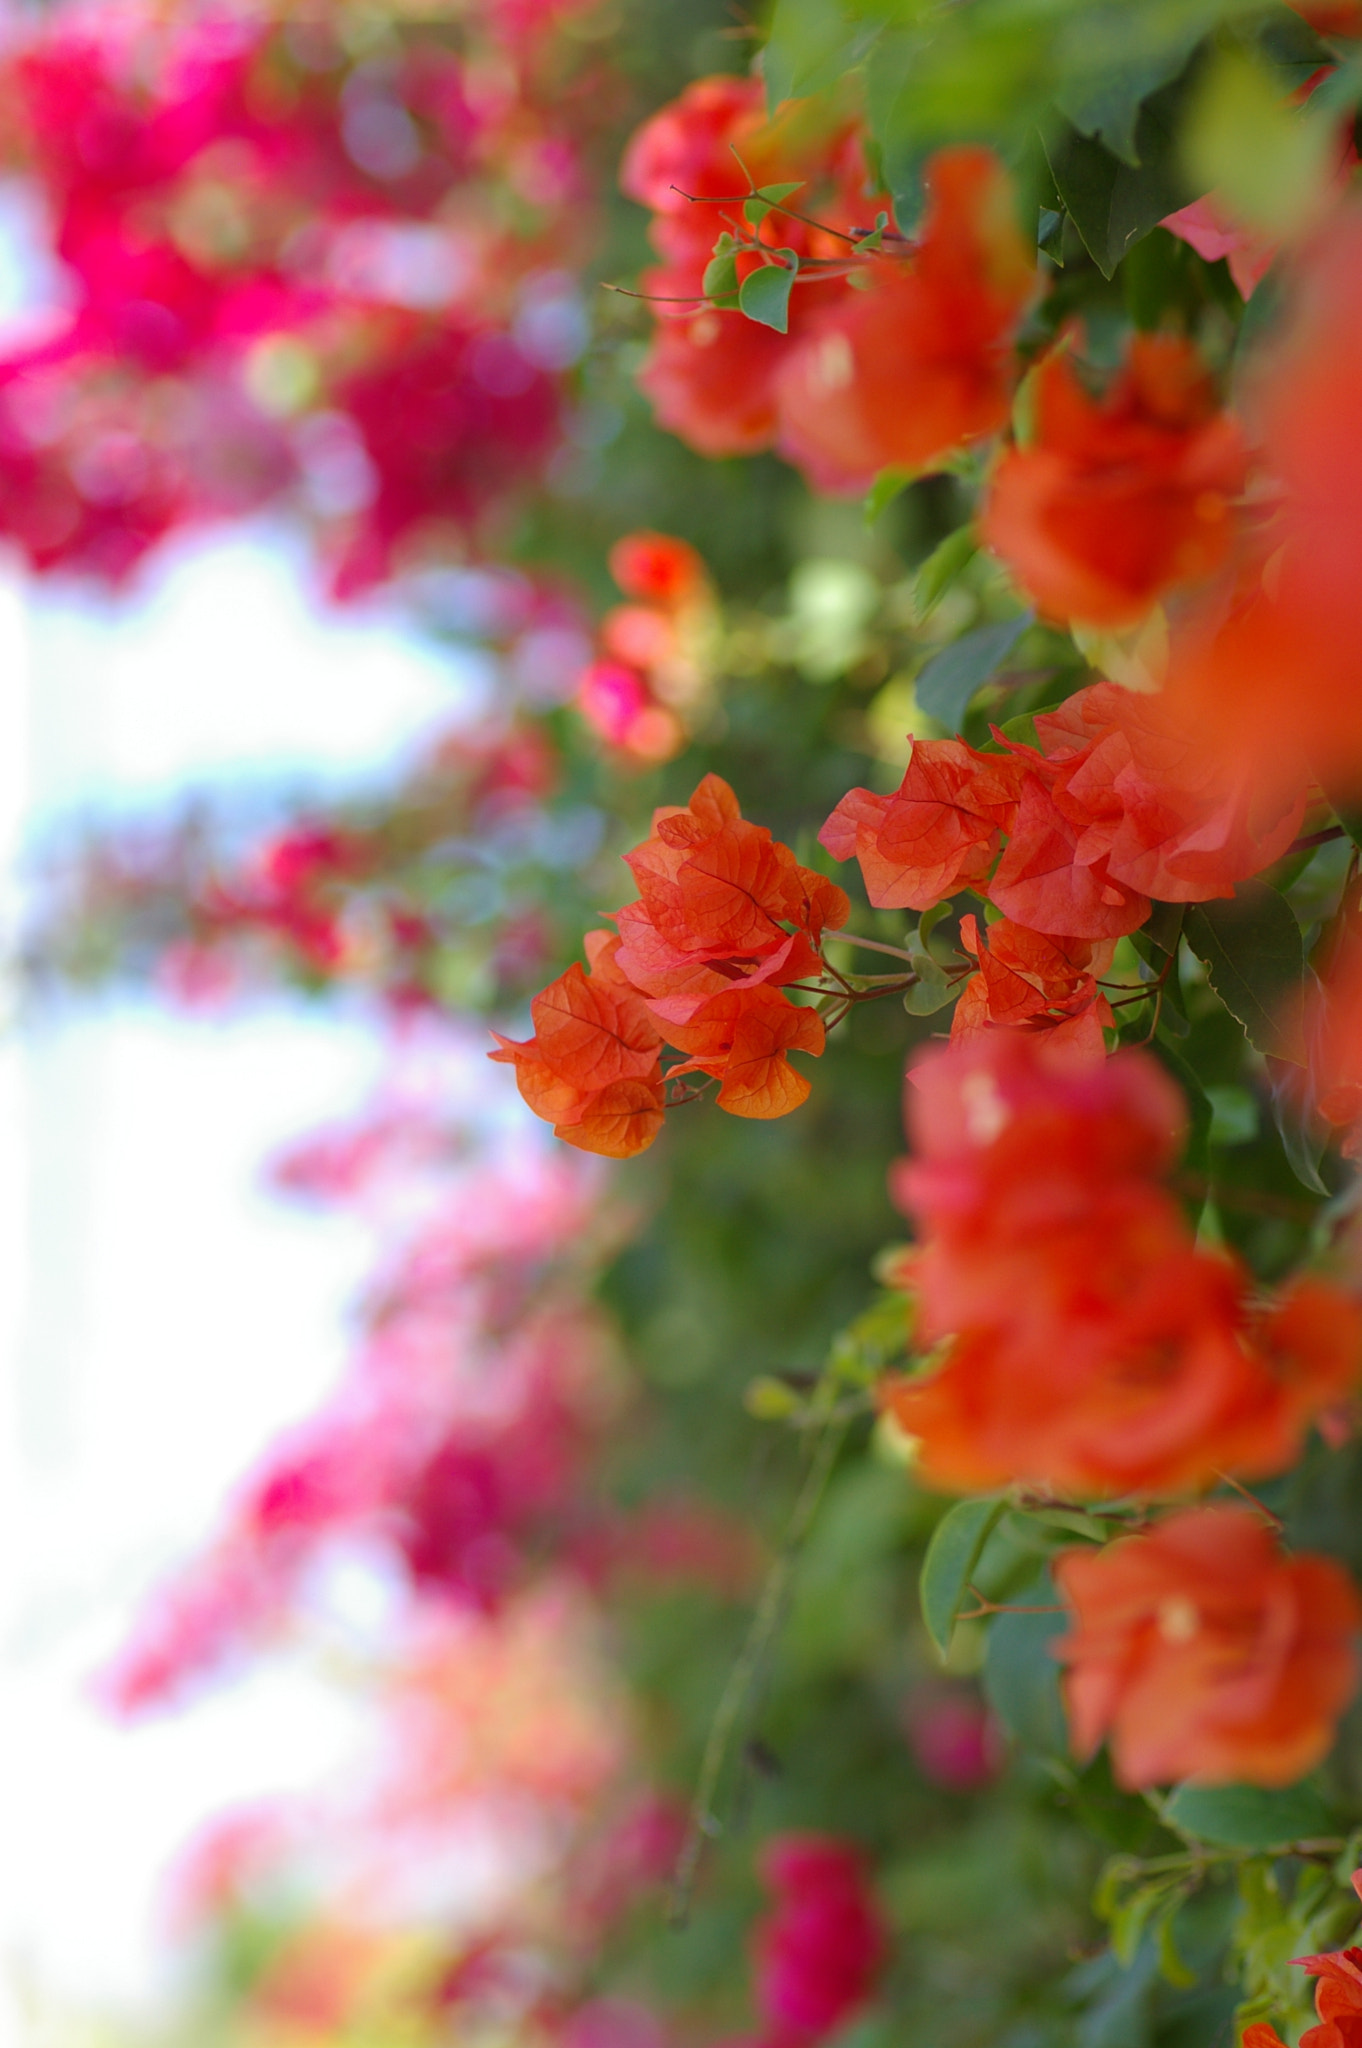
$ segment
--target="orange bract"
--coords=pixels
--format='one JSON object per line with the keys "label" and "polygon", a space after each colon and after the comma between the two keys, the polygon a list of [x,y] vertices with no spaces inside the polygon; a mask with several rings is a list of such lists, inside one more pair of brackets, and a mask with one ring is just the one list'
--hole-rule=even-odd
{"label": "orange bract", "polygon": [[1107,1737],[1118,1782],[1141,1789],[1187,1777],[1202,1783],[1290,1784],[1320,1761],[1331,1745],[1336,1721],[1357,1687],[1355,1636],[1362,1623],[1362,1600],[1342,1567],[1320,1556],[1288,1556],[1256,1514],[1238,1506],[1211,1506],[1175,1513],[1150,1533],[1121,1539],[1101,1551],[1067,1550],[1053,1566],[1056,1582],[1073,1615],[1073,1627],[1055,1651],[1067,1667],[1064,1689],[1075,1750],[1085,1758]]}
{"label": "orange bract", "polygon": [[923,1476],[952,1490],[979,1491],[1017,1480],[1093,1496],[1174,1494],[1207,1483],[1221,1470],[1272,1473],[1292,1462],[1311,1419],[1354,1385],[1362,1359],[1362,1312],[1324,1282],[1305,1281],[1272,1308],[1251,1312],[1245,1275],[1234,1261],[1196,1249],[1178,1204],[1160,1182],[1176,1159],[1182,1112],[1172,1085],[1151,1057],[1128,1050],[1096,1064],[1048,1035],[992,1029],[925,1056],[914,1065],[909,1109],[917,1155],[896,1171],[892,1192],[923,1231],[912,1272],[921,1338],[949,1345],[933,1373],[893,1383],[885,1397],[904,1428],[920,1440]]}
{"label": "orange bract", "polygon": [[[825,931],[841,929],[850,914],[847,896],[818,872],[804,868],[768,830],[744,820],[730,785],[711,773],[703,778],[687,806],[658,809],[652,836],[626,858],[641,889],[640,899],[616,912],[618,931],[587,934],[588,975],[574,965],[531,1004],[536,1036],[522,1045],[503,1039],[491,1058],[515,1062],[521,1093],[535,1112],[554,1123],[557,1135],[582,1148],[621,1157],[640,1151],[658,1134],[664,1111],[664,1079],[698,1073],[719,1080],[718,1105],[733,1114],[763,1120],[786,1114],[807,1099],[811,1084],[788,1062],[789,1051],[822,1054],[826,1030],[817,1011],[791,1003],[780,987],[821,971],[820,942]],[[664,1040],[689,1057],[663,1075],[658,1057]]]}
{"label": "orange bract", "polygon": [[802,469],[817,489],[846,495],[863,492],[883,467],[922,470],[963,443],[1000,430],[1006,424],[1018,369],[1011,342],[1036,284],[1035,266],[1015,221],[1011,183],[998,158],[983,148],[959,147],[938,152],[923,174],[929,201],[921,239],[909,259],[871,271],[868,289],[847,295],[819,312],[780,370],[777,386],[778,449]]}
{"label": "orange bract", "polygon": [[785,1054],[793,1048],[817,1055],[824,1050],[825,1032],[822,1020],[814,1010],[796,1007],[775,990],[763,986],[712,996],[702,1003],[687,1024],[667,1026],[669,1041],[692,1056],[685,1065],[671,1069],[673,1075],[697,1070],[722,1080],[717,1104],[735,1114],[763,1120],[780,1116],[799,1106],[810,1093],[810,1082],[791,1067]]}
{"label": "orange bract", "polygon": [[1057,941],[1002,920],[982,928],[972,914],[961,919],[961,945],[978,963],[978,971],[966,981],[955,1009],[951,1034],[953,1041],[997,1025],[1046,1030],[1052,1041],[1094,1058],[1105,1054],[1104,1028],[1115,1022],[1107,999],[1096,986],[1095,973],[1109,964],[1110,947],[1097,948],[1085,940]]}
{"label": "orange bract", "polygon": [[501,1037],[491,1059],[514,1064],[521,1094],[534,1112],[554,1124],[557,1135],[584,1149],[622,1158],[643,1150],[657,1135],[663,1116],[663,1090],[659,1056],[662,1039],[644,1004],[613,967],[614,935],[594,932],[588,942],[595,955],[589,976],[576,963],[535,999],[530,1007],[536,1035],[525,1043]]}
{"label": "orange bract", "polygon": [[820,833],[820,842],[838,859],[858,858],[871,902],[878,907],[928,909],[965,884],[985,880],[996,857],[1003,832],[1011,828],[1024,775],[1020,762],[1013,757],[984,754],[958,740],[916,742],[900,788],[892,797],[854,788],[840,803]]}
{"label": "orange bract", "polygon": [[[775,377],[817,308],[848,295],[849,287],[838,276],[821,276],[814,299],[796,289],[789,309],[790,333],[783,336],[733,310],[715,310],[704,302],[703,276],[718,235],[742,224],[739,197],[747,188],[747,173],[757,184],[799,181],[790,201],[808,221],[773,211],[755,232],[768,247],[790,247],[802,258],[826,259],[844,253],[846,245],[808,220],[845,232],[892,202],[867,195],[867,166],[858,130],[813,100],[787,102],[768,121],[760,82],[724,78],[699,80],[639,129],[624,157],[622,189],[654,212],[650,236],[663,264],[643,274],[639,289],[653,300],[658,326],[639,380],[661,424],[708,457],[747,453],[771,446],[778,429]],[[745,252],[738,263],[740,276],[757,266],[758,257]]]}
{"label": "orange bract", "polygon": [[1231,502],[1243,491],[1247,456],[1240,425],[1217,406],[1211,379],[1191,344],[1173,335],[1137,335],[1126,366],[1099,400],[1088,394],[1068,354],[1053,354],[1036,372],[1034,436],[1025,447],[1009,450],[995,472],[981,519],[984,540],[1006,563],[1047,616],[1108,626],[1135,624],[1166,589],[1210,575],[1226,559],[1232,540]]}
{"label": "orange bract", "polygon": [[1262,467],[1280,492],[1274,517],[1225,589],[1213,592],[1173,640],[1166,693],[1200,722],[1207,746],[1235,752],[1264,785],[1274,790],[1315,773],[1332,792],[1362,790],[1362,581],[1356,572],[1362,541],[1362,470],[1355,453],[1362,440],[1362,363],[1354,342],[1362,316],[1362,213],[1353,205],[1331,221],[1329,234],[1297,268],[1293,309],[1282,338],[1268,353],[1254,393],[1263,441]]}

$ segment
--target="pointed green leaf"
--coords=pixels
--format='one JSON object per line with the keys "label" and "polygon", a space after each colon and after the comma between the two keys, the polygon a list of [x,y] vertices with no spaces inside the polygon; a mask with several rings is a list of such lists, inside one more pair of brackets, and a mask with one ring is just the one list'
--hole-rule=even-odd
{"label": "pointed green leaf", "polygon": [[1142,105],[1133,136],[1134,161],[1123,161],[1100,142],[1070,126],[1046,143],[1046,151],[1055,186],[1084,244],[1104,276],[1110,278],[1131,245],[1196,196],[1183,174],[1177,139],[1182,92],[1178,84],[1156,94]]}
{"label": "pointed green leaf", "polygon": [[1272,1789],[1250,1786],[1180,1786],[1170,1797],[1165,1808],[1166,1820],[1180,1831],[1199,1840],[1232,1847],[1268,1849],[1331,1835],[1336,1825],[1325,1803],[1310,1785],[1302,1783],[1286,1788]]}
{"label": "pointed green leaf", "polygon": [[732,254],[724,253],[713,256],[705,268],[702,279],[702,291],[715,307],[728,308],[738,304],[739,284],[736,260]]}
{"label": "pointed green leaf", "polygon": [[1060,1668],[1051,1651],[1052,1640],[1065,1630],[1064,1614],[1059,1611],[1054,1585],[1048,1571],[1013,1595],[1019,1607],[1056,1608],[1055,1612],[1011,1612],[1000,1615],[990,1626],[984,1678],[985,1692],[1000,1720],[1019,1743],[1037,1754],[1063,1758],[1069,1751],[1067,1727],[1060,1689]]}
{"label": "pointed green leaf", "polygon": [[760,226],[774,207],[800,189],[803,181],[786,182],[761,186],[744,204],[744,215],[751,226]]}
{"label": "pointed green leaf", "polygon": [[968,1585],[988,1537],[1007,1506],[996,1496],[963,1500],[952,1507],[938,1524],[932,1536],[921,1571],[920,1594],[923,1619],[932,1641],[943,1659],[948,1652],[957,1614],[967,1602]]}
{"label": "pointed green leaf", "polygon": [[789,265],[778,262],[768,264],[750,273],[739,287],[738,299],[741,311],[755,323],[765,325],[782,334],[788,333],[790,295],[798,267],[798,258],[793,253],[782,250],[777,254],[790,257]]}
{"label": "pointed green leaf", "polygon": [[1293,912],[1279,893],[1258,880],[1240,882],[1233,898],[1192,905],[1183,926],[1189,946],[1203,963],[1212,988],[1243,1027],[1251,1044],[1259,1051],[1287,1059],[1299,1059],[1302,1029],[1304,960],[1302,934]]}
{"label": "pointed green leaf", "polygon": [[867,526],[873,525],[889,504],[895,500],[914,479],[914,472],[904,468],[892,466],[882,470],[877,474],[864,502],[864,518]]}
{"label": "pointed green leaf", "polygon": [[973,629],[931,659],[915,679],[915,694],[920,708],[952,732],[959,732],[971,700],[981,686],[988,681],[1011,652],[1034,617],[1028,611],[1012,619]]}
{"label": "pointed green leaf", "polygon": [[978,551],[978,542],[973,524],[966,524],[945,537],[919,567],[913,584],[913,607],[919,621],[925,621]]}

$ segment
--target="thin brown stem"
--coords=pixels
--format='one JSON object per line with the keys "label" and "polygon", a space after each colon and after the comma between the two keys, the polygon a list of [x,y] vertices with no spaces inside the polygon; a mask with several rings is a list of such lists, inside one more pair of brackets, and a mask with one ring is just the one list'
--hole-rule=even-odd
{"label": "thin brown stem", "polygon": [[1223,1471],[1217,1471],[1215,1477],[1236,1492],[1262,1516],[1279,1536],[1284,1526],[1281,1518],[1275,1514],[1255,1495],[1233,1476]]}
{"label": "thin brown stem", "polygon": [[[859,248],[859,237],[828,226],[781,203],[762,199],[762,203],[774,211]],[[691,203],[719,205],[742,205],[752,198],[760,198],[761,194],[755,187],[746,194],[719,196],[711,199],[703,195],[692,195],[674,184],[668,188]]]}
{"label": "thin brown stem", "polygon": [[1348,836],[1345,828],[1341,825],[1335,825],[1300,837],[1293,841],[1286,851],[1287,856],[1314,848],[1326,843]]}
{"label": "thin brown stem", "polygon": [[836,939],[867,950],[871,950],[912,963],[913,955],[906,950],[856,934],[847,929],[830,931],[825,934],[826,939]]}

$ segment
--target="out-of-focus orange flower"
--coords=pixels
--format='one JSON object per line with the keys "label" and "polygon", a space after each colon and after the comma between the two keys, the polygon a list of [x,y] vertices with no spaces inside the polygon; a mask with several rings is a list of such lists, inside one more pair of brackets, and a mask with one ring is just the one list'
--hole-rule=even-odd
{"label": "out-of-focus orange flower", "polygon": [[1309,999],[1305,1033],[1313,1107],[1320,1119],[1343,1134],[1342,1155],[1353,1159],[1362,1153],[1362,931],[1355,898],[1326,960],[1319,962],[1319,984]]}
{"label": "out-of-focus orange flower", "polygon": [[1323,35],[1362,35],[1362,0],[1289,0],[1289,4]]}
{"label": "out-of-focus orange flower", "polygon": [[[890,200],[869,195],[865,156],[858,128],[817,100],[787,102],[768,120],[760,81],[725,78],[699,79],[640,128],[625,154],[621,174],[622,190],[654,212],[650,235],[663,265],[644,274],[641,289],[654,301],[658,327],[639,381],[662,425],[709,458],[750,452],[770,446],[778,428],[775,377],[816,309],[850,291],[839,276],[821,276],[814,296],[797,289],[790,305],[788,336],[752,321],[736,310],[716,310],[706,304],[701,283],[717,236],[742,223],[740,199],[750,178],[757,184],[799,182],[792,200],[805,220],[772,212],[755,232],[769,247],[790,247],[802,259],[831,259],[846,254],[838,233],[869,222]],[[755,267],[760,258],[749,251],[739,258],[739,275]]]}
{"label": "out-of-focus orange flower", "polygon": [[1315,773],[1329,790],[1362,790],[1362,582],[1356,571],[1362,547],[1362,366],[1354,341],[1362,318],[1362,211],[1341,210],[1296,269],[1293,310],[1282,338],[1266,352],[1255,396],[1264,471],[1279,490],[1274,517],[1237,565],[1231,587],[1213,592],[1174,635],[1166,693],[1200,723],[1208,748],[1237,753],[1268,788],[1277,788]]}
{"label": "out-of-focus orange flower", "polygon": [[589,974],[575,963],[530,1004],[536,1034],[527,1042],[514,1042],[494,1033],[499,1043],[490,1058],[515,1065],[519,1091],[534,1112],[554,1124],[556,1134],[582,1149],[624,1158],[648,1147],[662,1126],[664,1099],[660,1062],[661,1036],[643,1001],[613,964],[618,938],[604,931],[588,934]]}
{"label": "out-of-focus orange flower", "polygon": [[1102,1550],[1068,1550],[1055,1562],[1054,1577],[1074,1623],[1055,1651],[1066,1666],[1064,1689],[1074,1748],[1084,1758],[1109,1739],[1114,1773],[1125,1787],[1140,1788],[1188,1778],[1204,1783],[1290,1784],[1320,1761],[1332,1743],[1336,1721],[1357,1687],[1356,1637],[1362,1625],[1362,1599],[1342,1567],[1320,1556],[1288,1556],[1258,1516],[1243,1506],[1208,1506],[1182,1510],[1148,1533],[1120,1539]]}
{"label": "out-of-focus orange flower", "polygon": [[894,1174],[893,1193],[923,1231],[905,1278],[917,1294],[919,1337],[929,1344],[950,1340],[932,1371],[890,1383],[885,1398],[903,1428],[919,1440],[923,1476],[951,1490],[980,1491],[1015,1480],[1096,1496],[1174,1494],[1207,1483],[1221,1470],[1267,1473],[1289,1465],[1312,1418],[1351,1389],[1362,1366],[1362,1311],[1325,1282],[1305,1280],[1271,1308],[1251,1310],[1246,1276],[1234,1261],[1196,1249],[1178,1204],[1161,1182],[1176,1158],[1182,1106],[1156,1061],[1131,1050],[1094,1063],[1047,1035],[994,1029],[920,1057],[912,1071],[908,1111],[917,1155]]}
{"label": "out-of-focus orange flower", "polygon": [[612,577],[627,596],[666,610],[676,610],[708,590],[708,574],[702,557],[691,545],[675,536],[644,530],[625,535],[610,550],[608,562]]}
{"label": "out-of-focus orange flower", "polygon": [[1133,339],[1127,363],[1100,397],[1091,396],[1068,353],[1052,354],[1036,373],[1034,434],[1027,444],[1005,453],[994,475],[982,514],[982,535],[1048,617],[1107,626],[1133,625],[1167,589],[1206,577],[1225,561],[1233,538],[1232,504],[1245,487],[1246,449],[1240,424],[1220,407],[1206,366],[1190,342],[1170,334],[1140,334]]}
{"label": "out-of-focus orange flower", "polygon": [[703,559],[689,544],[673,536],[643,530],[620,538],[608,557],[617,584],[633,602],[615,607],[602,620],[598,642],[599,656],[580,676],[575,707],[600,736],[626,756],[651,764],[672,758],[686,743],[688,714],[704,699],[711,680],[710,638],[714,619],[714,595]]}
{"label": "out-of-focus orange flower", "polygon": [[871,271],[867,287],[820,311],[779,372],[777,447],[823,492],[861,493],[885,466],[921,470],[961,444],[1005,426],[1017,373],[1012,337],[1035,286],[1035,267],[1015,221],[1011,183],[996,156],[981,148],[961,147],[938,152],[924,173],[929,203],[922,238],[909,258]]}
{"label": "out-of-focus orange flower", "polygon": [[1003,920],[981,928],[975,915],[961,918],[961,944],[979,966],[964,984],[953,1016],[951,1038],[957,1040],[998,1025],[1046,1030],[1052,1040],[1095,1058],[1105,1054],[1104,1028],[1114,1022],[1109,1002],[1097,985],[1095,974],[1109,964],[1111,949],[1082,940],[1058,941]]}

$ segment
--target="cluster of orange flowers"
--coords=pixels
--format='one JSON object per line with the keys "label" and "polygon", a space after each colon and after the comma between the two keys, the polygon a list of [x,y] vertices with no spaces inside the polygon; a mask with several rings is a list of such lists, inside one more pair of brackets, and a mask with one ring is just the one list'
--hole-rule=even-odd
{"label": "cluster of orange flowers", "polygon": [[[559,1136],[584,1149],[622,1158],[645,1148],[658,1135],[666,1105],[665,1083],[695,1073],[720,1081],[718,1105],[736,1115],[766,1119],[787,1113],[805,1100],[811,1084],[788,1061],[792,1049],[820,1055],[826,1042],[823,1020],[814,1009],[794,1004],[781,989],[820,971],[822,934],[846,924],[850,903],[839,887],[801,864],[768,830],[743,819],[733,792],[718,776],[706,775],[686,807],[659,808],[652,837],[626,857],[641,894],[616,914],[617,931],[587,934],[588,974],[575,964],[531,1004],[536,1035],[522,1044],[501,1038],[493,1058],[514,1062],[521,1093],[534,1111],[552,1121]],[[663,1075],[660,1058],[664,1042],[687,1056]]]}
{"label": "cluster of orange flowers", "polygon": [[929,1376],[901,1381],[891,1396],[896,1417],[921,1443],[922,1470],[932,1483],[968,1492],[1016,1481],[1090,1497],[1172,1495],[1210,1483],[1225,1470],[1261,1475],[1283,1470],[1296,1458],[1310,1420],[1350,1391],[1362,1360],[1362,1312],[1324,1281],[1302,1280],[1270,1305],[1251,1300],[1248,1277],[1229,1255],[1196,1247],[1180,1204],[1165,1182],[1180,1153],[1184,1117],[1176,1088],[1152,1056],[1128,1049],[1101,1063],[1077,1062],[1042,1036],[991,1031],[960,1045],[927,1051],[912,1067],[908,1110],[916,1155],[896,1170],[892,1190],[923,1236],[904,1273],[917,1299],[918,1339],[950,1346]]}
{"label": "cluster of orange flowers", "polygon": [[955,1015],[960,1036],[988,1024],[1045,1025],[1100,1054],[1110,1011],[1094,979],[1111,961],[1111,942],[1145,924],[1154,900],[1190,902],[1233,896],[1235,883],[1262,870],[1287,851],[1306,804],[1302,789],[1270,807],[1256,802],[1242,780],[1236,787],[1210,755],[1190,745],[1159,699],[1139,696],[1117,685],[1098,682],[1035,720],[1036,747],[997,735],[1002,752],[983,752],[957,740],[917,742],[899,790],[890,796],[854,788],[841,802],[819,836],[834,858],[858,858],[870,900],[876,907],[929,909],[965,886],[989,900],[1003,920],[981,930],[973,918],[964,920],[964,944],[979,962]]}
{"label": "cluster of orange flowers", "polygon": [[[1197,1248],[1165,1179],[1181,1148],[1182,1112],[1174,1087],[1149,1055],[1125,1050],[1103,1064],[1078,1063],[1042,1037],[996,1032],[922,1057],[911,1072],[909,1114],[916,1156],[898,1169],[894,1189],[922,1232],[900,1275],[916,1294],[919,1342],[942,1347],[922,1375],[897,1381],[886,1396],[898,1424],[917,1439],[923,1476],[946,1489],[982,1490],[1017,1481],[1048,1495],[1149,1500],[1201,1489],[1228,1474],[1276,1474],[1298,1457],[1308,1424],[1354,1389],[1362,1362],[1362,1312],[1343,1292],[1321,1280],[1301,1279],[1273,1302],[1253,1301],[1246,1273],[1227,1255]],[[1249,1508],[1191,1507],[1099,1551],[1066,1552],[1055,1572],[1075,1625],[1061,1647],[1075,1748],[1087,1755],[1108,1737],[1118,1778],[1134,1787],[1176,1779],[1289,1783],[1322,1758],[1357,1680],[1354,1640],[1362,1605],[1345,1572],[1325,1558],[1290,1558]]]}
{"label": "cluster of orange flowers", "polygon": [[[968,440],[1006,426],[1017,369],[1012,342],[1035,287],[1035,265],[1015,222],[1007,174],[989,151],[964,147],[940,152],[927,171],[928,206],[920,238],[905,263],[906,241],[890,229],[870,256],[871,220],[892,214],[892,200],[873,189],[860,125],[810,102],[789,102],[768,122],[759,80],[701,79],[639,130],[624,161],[622,188],[653,212],[652,239],[664,262],[642,280],[659,316],[658,331],[640,380],[662,423],[711,457],[775,447],[822,491],[855,495],[888,465],[920,469]],[[709,303],[703,281],[717,238],[736,227],[738,282],[778,254],[799,258],[802,287],[792,294],[786,334]],[[749,235],[742,224],[745,172],[754,187],[797,186],[791,210],[778,206]]]}

